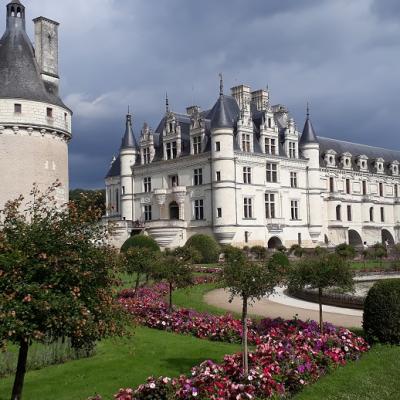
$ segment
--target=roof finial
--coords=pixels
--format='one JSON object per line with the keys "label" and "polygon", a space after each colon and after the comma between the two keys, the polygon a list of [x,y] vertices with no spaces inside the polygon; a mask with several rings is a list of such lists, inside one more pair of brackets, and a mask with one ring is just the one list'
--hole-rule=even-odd
{"label": "roof finial", "polygon": [[166,91],[166,113],[169,113],[170,109],[169,111],[169,101],[168,94]]}
{"label": "roof finial", "polygon": [[130,105],[128,105],[128,115],[130,115]]}
{"label": "roof finial", "polygon": [[223,77],[222,73],[219,73],[220,83],[220,96],[223,96],[224,93],[223,92],[224,88],[223,90]]}
{"label": "roof finial", "polygon": [[309,119],[310,113],[309,101],[308,103],[307,101],[307,112],[306,116],[307,114],[307,119]]}

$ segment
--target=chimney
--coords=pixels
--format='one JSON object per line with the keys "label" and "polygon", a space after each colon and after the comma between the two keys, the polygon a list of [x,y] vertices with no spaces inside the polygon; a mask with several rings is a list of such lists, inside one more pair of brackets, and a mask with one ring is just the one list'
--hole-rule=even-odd
{"label": "chimney", "polygon": [[48,88],[54,92],[54,94],[58,94],[59,79],[58,70],[58,29],[59,23],[44,17],[39,17],[33,20],[35,27],[35,51],[36,59],[40,68],[41,76]]}
{"label": "chimney", "polygon": [[232,87],[231,90],[232,97],[234,97],[239,106],[240,110],[250,111],[251,94],[251,90],[249,86],[243,85],[238,85],[240,86]]}
{"label": "chimney", "polygon": [[252,92],[252,101],[258,111],[262,111],[266,110],[269,102],[269,95],[268,91],[264,90],[259,90]]}

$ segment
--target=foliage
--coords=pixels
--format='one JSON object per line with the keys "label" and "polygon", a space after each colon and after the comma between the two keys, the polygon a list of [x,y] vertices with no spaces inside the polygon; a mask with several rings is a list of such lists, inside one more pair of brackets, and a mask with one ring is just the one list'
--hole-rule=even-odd
{"label": "foliage", "polygon": [[376,243],[369,249],[370,257],[371,258],[375,259],[379,259],[381,260],[385,257],[387,257],[387,250],[385,245],[381,243]]}
{"label": "foliage", "polygon": [[121,252],[126,252],[129,248],[136,247],[143,248],[147,248],[153,251],[160,251],[160,248],[156,241],[151,237],[143,234],[138,234],[140,235],[136,235],[132,236],[125,241],[121,248]]}
{"label": "foliage", "polygon": [[364,305],[363,327],[366,333],[367,339],[372,342],[378,341],[384,343],[388,343],[400,345],[400,279],[391,279],[376,282],[369,291],[365,300]]}
{"label": "foliage", "polygon": [[354,258],[356,255],[356,251],[354,247],[354,246],[344,243],[337,245],[334,252],[344,259],[354,259]]}
{"label": "foliage", "polygon": [[280,252],[285,253],[287,252],[287,248],[283,245],[279,245],[276,249]]}
{"label": "foliage", "polygon": [[279,252],[272,254],[267,263],[268,272],[269,271],[274,271],[280,275],[280,279],[282,279],[287,273],[290,263],[288,258],[286,254]]}
{"label": "foliage", "polygon": [[100,216],[105,215],[106,211],[106,196],[105,189],[94,190],[80,189],[74,189],[69,192],[69,196],[70,202],[74,202],[77,208],[82,212],[89,211],[95,209],[100,210]]}
{"label": "foliage", "polygon": [[224,255],[224,259],[225,263],[230,263],[236,261],[243,260],[243,261],[247,259],[247,257],[246,253],[239,248],[231,245],[224,245],[221,249]]}
{"label": "foliage", "polygon": [[326,254],[319,257],[307,257],[301,260],[291,268],[289,275],[289,287],[296,289],[301,289],[307,286],[318,290],[319,298],[320,322],[321,331],[323,330],[322,309],[322,302],[323,290],[329,287],[337,287],[344,290],[351,290],[353,287],[353,276],[348,262],[336,254]]}
{"label": "foliage", "polygon": [[84,212],[73,203],[61,208],[53,196],[58,184],[54,185],[42,194],[35,185],[31,194],[32,202],[27,203],[23,210],[23,197],[9,202],[1,212],[0,243],[0,347],[5,347],[9,342],[19,346],[19,358],[13,394],[13,400],[21,397],[29,346],[34,342],[49,343],[65,337],[71,338],[72,347],[91,349],[96,341],[108,336],[124,334],[124,324],[123,311],[113,299],[113,286],[116,282],[117,258],[114,251],[103,244],[107,234],[104,227],[97,223],[101,210],[91,209]]}
{"label": "foliage", "polygon": [[257,260],[265,260],[267,256],[268,253],[266,248],[264,246],[256,245],[257,246],[253,246],[250,250],[251,254],[255,256]]}
{"label": "foliage", "polygon": [[299,258],[301,258],[304,253],[304,249],[299,245],[297,244],[293,244],[295,245],[292,245],[289,251],[289,254],[293,254],[295,256]]}
{"label": "foliage", "polygon": [[317,257],[322,256],[328,254],[328,252],[327,248],[319,246],[317,246],[313,249],[312,250],[312,255],[313,255]]}
{"label": "foliage", "polygon": [[212,263],[218,262],[220,251],[220,247],[214,238],[210,236],[201,234],[195,234],[189,238],[184,247],[188,247],[196,249],[201,255],[201,263],[207,264]]}
{"label": "foliage", "polygon": [[189,263],[193,264],[197,264],[201,262],[202,258],[201,254],[200,253],[196,248],[187,246],[183,246],[185,247],[179,247],[174,250],[173,253],[177,258]]}
{"label": "foliage", "polygon": [[153,271],[152,275],[155,280],[160,281],[164,280],[168,283],[169,289],[169,311],[172,312],[173,310],[172,295],[174,288],[184,287],[190,285],[193,281],[193,275],[191,270],[188,264],[182,260],[174,256],[168,255],[164,255],[156,265]]}

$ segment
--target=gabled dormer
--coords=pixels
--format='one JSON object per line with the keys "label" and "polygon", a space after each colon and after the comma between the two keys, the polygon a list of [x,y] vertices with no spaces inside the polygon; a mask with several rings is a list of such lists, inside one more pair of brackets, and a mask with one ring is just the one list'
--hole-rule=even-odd
{"label": "gabled dormer", "polygon": [[174,112],[169,111],[169,102],[167,96],[166,101],[166,114],[164,123],[163,134],[163,156],[164,160],[169,160],[178,158],[181,154],[182,144],[181,129],[179,121]]}
{"label": "gabled dormer", "polygon": [[298,158],[299,156],[298,147],[298,142],[299,138],[298,134],[296,130],[295,122],[293,118],[289,118],[288,120],[287,127],[285,128],[283,137],[284,139],[284,145],[285,151],[288,157],[291,158]]}
{"label": "gabled dormer", "polygon": [[330,149],[325,152],[324,159],[325,162],[327,167],[335,168],[337,166],[336,163],[336,159],[337,153],[335,150],[331,149]]}
{"label": "gabled dormer", "polygon": [[346,152],[342,154],[340,158],[340,164],[341,168],[349,170],[353,169],[352,168],[352,155],[350,152]]}
{"label": "gabled dormer", "polygon": [[190,150],[191,154],[199,154],[203,152],[205,148],[206,142],[206,128],[205,121],[202,115],[198,106],[194,106],[187,108],[187,114],[190,115],[191,124],[190,125]]}
{"label": "gabled dormer", "polygon": [[384,159],[380,157],[376,159],[375,158],[374,165],[374,172],[377,173],[381,174],[384,173]]}
{"label": "gabled dormer", "polygon": [[154,136],[153,132],[146,122],[145,122],[141,131],[140,142],[140,150],[141,164],[148,164],[152,162],[154,158],[155,154],[154,140]]}
{"label": "gabled dormer", "polygon": [[391,162],[389,166],[389,169],[391,173],[391,175],[396,176],[400,175],[399,174],[399,161],[395,160]]}
{"label": "gabled dormer", "polygon": [[260,133],[259,140],[260,146],[262,150],[265,154],[279,155],[279,132],[278,127],[275,121],[274,114],[270,106],[268,106],[262,113],[260,128],[259,127]]}
{"label": "gabled dormer", "polygon": [[368,157],[365,155],[360,155],[357,157],[356,164],[360,171],[368,171]]}

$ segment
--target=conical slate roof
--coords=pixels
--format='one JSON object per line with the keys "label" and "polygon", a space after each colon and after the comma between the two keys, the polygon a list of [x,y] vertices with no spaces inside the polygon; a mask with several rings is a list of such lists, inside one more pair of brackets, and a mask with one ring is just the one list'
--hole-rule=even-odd
{"label": "conical slate roof", "polygon": [[236,101],[231,97],[221,94],[219,98],[210,112],[208,117],[211,121],[211,129],[222,128],[231,128],[233,127],[239,110]]}
{"label": "conical slate roof", "polygon": [[313,143],[318,143],[318,140],[316,135],[311,121],[309,115],[309,113],[307,113],[307,117],[303,131],[302,135],[299,142],[299,145],[302,146],[306,144]]}
{"label": "conical slate roof", "polygon": [[133,133],[132,124],[132,118],[131,114],[128,113],[126,117],[126,128],[124,136],[122,140],[121,148],[138,148],[137,143]]}
{"label": "conical slate roof", "polygon": [[[35,58],[34,49],[25,30],[25,17],[23,5],[17,0],[8,4],[7,13],[7,27],[3,36],[0,41],[0,98],[11,98],[38,101],[56,105],[67,108],[55,92],[53,87],[47,87],[41,77],[40,70]],[[10,15],[9,9],[13,4],[22,6],[22,12],[20,16]]]}

